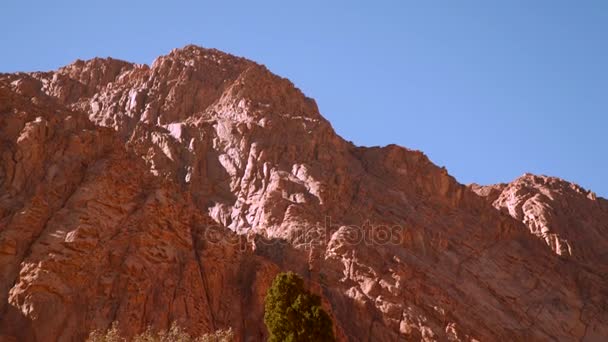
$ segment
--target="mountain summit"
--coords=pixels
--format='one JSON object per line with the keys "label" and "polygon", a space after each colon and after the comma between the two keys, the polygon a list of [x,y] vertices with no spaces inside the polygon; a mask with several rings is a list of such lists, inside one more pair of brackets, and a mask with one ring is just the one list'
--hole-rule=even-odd
{"label": "mountain summit", "polygon": [[196,334],[232,326],[239,341],[263,341],[268,335],[263,323],[263,299],[276,273],[288,269],[305,278],[308,288],[320,295],[335,324],[334,329],[339,340],[360,341],[436,340],[604,340],[608,338],[608,283],[605,252],[608,235],[608,202],[565,181],[530,174],[510,184],[483,187],[462,185],[420,152],[393,145],[382,147],[358,147],[338,136],[312,101],[288,80],[275,75],[257,63],[218,51],[189,45],[158,58],[149,67],[108,58],[76,62],[52,72],[0,74],[0,339],[23,341],[82,341],[93,329],[104,329],[114,322],[129,337],[150,327],[167,328],[173,321]]}

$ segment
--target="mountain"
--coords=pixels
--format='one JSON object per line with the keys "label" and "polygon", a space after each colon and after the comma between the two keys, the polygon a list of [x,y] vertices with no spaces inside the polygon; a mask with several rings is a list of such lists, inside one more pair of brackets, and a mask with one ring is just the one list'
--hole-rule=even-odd
{"label": "mountain", "polygon": [[608,253],[605,248],[608,244],[608,200],[596,197],[596,194],[581,187],[558,178],[526,174],[511,183],[487,186],[471,185],[472,190],[486,198],[493,206],[525,224],[532,234],[543,240],[558,255],[576,260],[593,268],[604,268],[602,272],[608,272]]}
{"label": "mountain", "polygon": [[338,136],[313,102],[288,80],[274,75],[260,64],[211,49],[188,46],[157,58],[150,67],[107,58],[78,61],[52,72],[0,74],[0,292],[0,340],[31,341],[82,341],[91,330],[107,328],[114,320],[128,337],[150,326],[158,330],[176,322],[194,334],[232,327],[241,341],[261,341],[268,335],[262,322],[264,294],[278,271],[292,270],[303,276],[309,288],[322,297],[340,340],[361,341],[435,340],[603,340],[608,338],[608,281],[606,275],[607,201],[563,180],[529,175],[508,184],[490,186],[462,185],[422,153],[394,145],[383,147],[358,147]]}

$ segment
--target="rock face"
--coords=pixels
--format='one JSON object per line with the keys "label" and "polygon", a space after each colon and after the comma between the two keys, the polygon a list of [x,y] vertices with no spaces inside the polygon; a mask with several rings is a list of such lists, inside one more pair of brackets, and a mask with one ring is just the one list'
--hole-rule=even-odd
{"label": "rock face", "polygon": [[[44,107],[33,105],[36,99],[27,99],[0,85],[0,97],[3,108],[0,124],[3,141],[2,164],[1,230],[0,241],[1,304],[0,336],[39,341],[83,340],[91,329],[104,328],[115,319],[125,333],[132,334],[147,326],[164,327],[170,319],[196,333],[211,331],[229,324],[248,336],[260,336],[262,304],[257,293],[265,289],[277,271],[276,267],[252,255],[243,239],[215,225],[209,217],[195,208],[189,195],[172,183],[153,175],[140,157],[129,151],[111,129],[96,127],[84,116],[58,106]],[[204,236],[212,238],[213,243],[206,242]]]}
{"label": "rock face", "polygon": [[603,271],[608,272],[608,254],[606,250],[608,243],[608,201],[598,197],[592,192],[558,178],[527,174],[508,184],[502,184],[487,186],[470,185],[474,191],[485,198],[496,208],[522,222],[527,226],[532,234],[545,241],[548,246],[558,255],[570,258],[586,264],[593,268],[603,268]]}
{"label": "rock face", "polygon": [[[93,329],[106,327],[115,320],[128,337],[150,326],[164,329],[174,320],[195,334],[232,326],[240,341],[262,341],[267,334],[262,322],[264,294],[274,275],[281,270],[296,270],[323,297],[340,339],[353,341],[442,340],[602,340],[608,338],[608,282],[605,276],[608,216],[607,203],[570,184],[538,177],[518,184],[483,187],[462,186],[420,152],[393,145],[381,148],[357,147],[337,136],[315,105],[287,80],[274,75],[259,64],[218,51],[189,46],[158,58],[150,67],[111,59],[80,60],[55,72],[0,74],[0,274],[0,339],[80,341]],[[575,258],[558,257],[538,236],[546,237],[555,251]],[[508,208],[510,216],[494,208]]]}

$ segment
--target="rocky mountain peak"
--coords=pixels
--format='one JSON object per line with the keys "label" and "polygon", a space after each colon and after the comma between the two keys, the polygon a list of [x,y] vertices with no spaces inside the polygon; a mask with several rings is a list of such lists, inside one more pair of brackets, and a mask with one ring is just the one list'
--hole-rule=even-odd
{"label": "rocky mountain peak", "polygon": [[305,278],[308,286],[321,296],[334,321],[339,340],[600,340],[608,336],[606,264],[606,201],[574,185],[550,177],[527,175],[512,183],[493,186],[464,186],[420,152],[393,145],[382,147],[357,147],[338,136],[313,102],[288,80],[273,74],[260,64],[211,49],[188,45],[156,59],[149,67],[108,58],[78,61],[56,71],[0,75],[0,270],[0,339],[81,341],[91,329],[106,328],[115,320],[128,337],[149,326],[161,330],[176,321],[194,334],[231,326],[242,341],[262,341],[267,335],[262,321],[264,294],[274,275],[281,270],[293,270]]}
{"label": "rocky mountain peak", "polygon": [[556,254],[566,257],[571,257],[577,260],[602,268],[608,266],[608,260],[604,249],[608,241],[608,201],[585,189],[578,185],[559,178],[527,173],[508,184],[500,184],[488,186],[471,185],[474,191],[485,198],[495,207],[527,225],[531,232],[546,242]]}

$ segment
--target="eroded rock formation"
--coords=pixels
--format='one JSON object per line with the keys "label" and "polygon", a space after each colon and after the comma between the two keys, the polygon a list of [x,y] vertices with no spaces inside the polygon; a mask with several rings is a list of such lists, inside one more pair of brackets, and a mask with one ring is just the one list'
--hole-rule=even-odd
{"label": "eroded rock formation", "polygon": [[[106,58],[75,62],[57,71],[0,75],[0,190],[0,336],[22,340],[82,340],[92,329],[104,328],[116,320],[129,337],[147,327],[165,328],[175,320],[195,334],[231,326],[243,341],[262,341],[266,334],[262,321],[264,292],[276,272],[293,269],[307,279],[308,285],[323,297],[340,339],[356,341],[439,340],[600,340],[608,337],[608,284],[602,267],[606,265],[606,201],[580,191],[580,196],[553,187],[553,182],[532,180],[524,185],[526,197],[516,190],[518,182],[488,188],[463,186],[419,152],[392,145],[381,148],[357,147],[339,137],[320,114],[314,101],[261,65],[217,51],[188,46],[160,57],[149,67]],[[566,244],[574,258],[559,257],[538,237],[548,232],[556,235],[546,241],[562,254]],[[510,216],[493,207],[508,209]],[[565,182],[560,187],[577,189]]]}
{"label": "eroded rock formation", "polygon": [[556,254],[588,264],[591,268],[602,268],[608,273],[608,253],[605,249],[608,245],[608,201],[581,187],[558,178],[527,174],[508,184],[500,184],[488,186],[470,185],[474,191],[488,200],[493,206],[525,224],[529,229],[531,233],[543,240]]}

